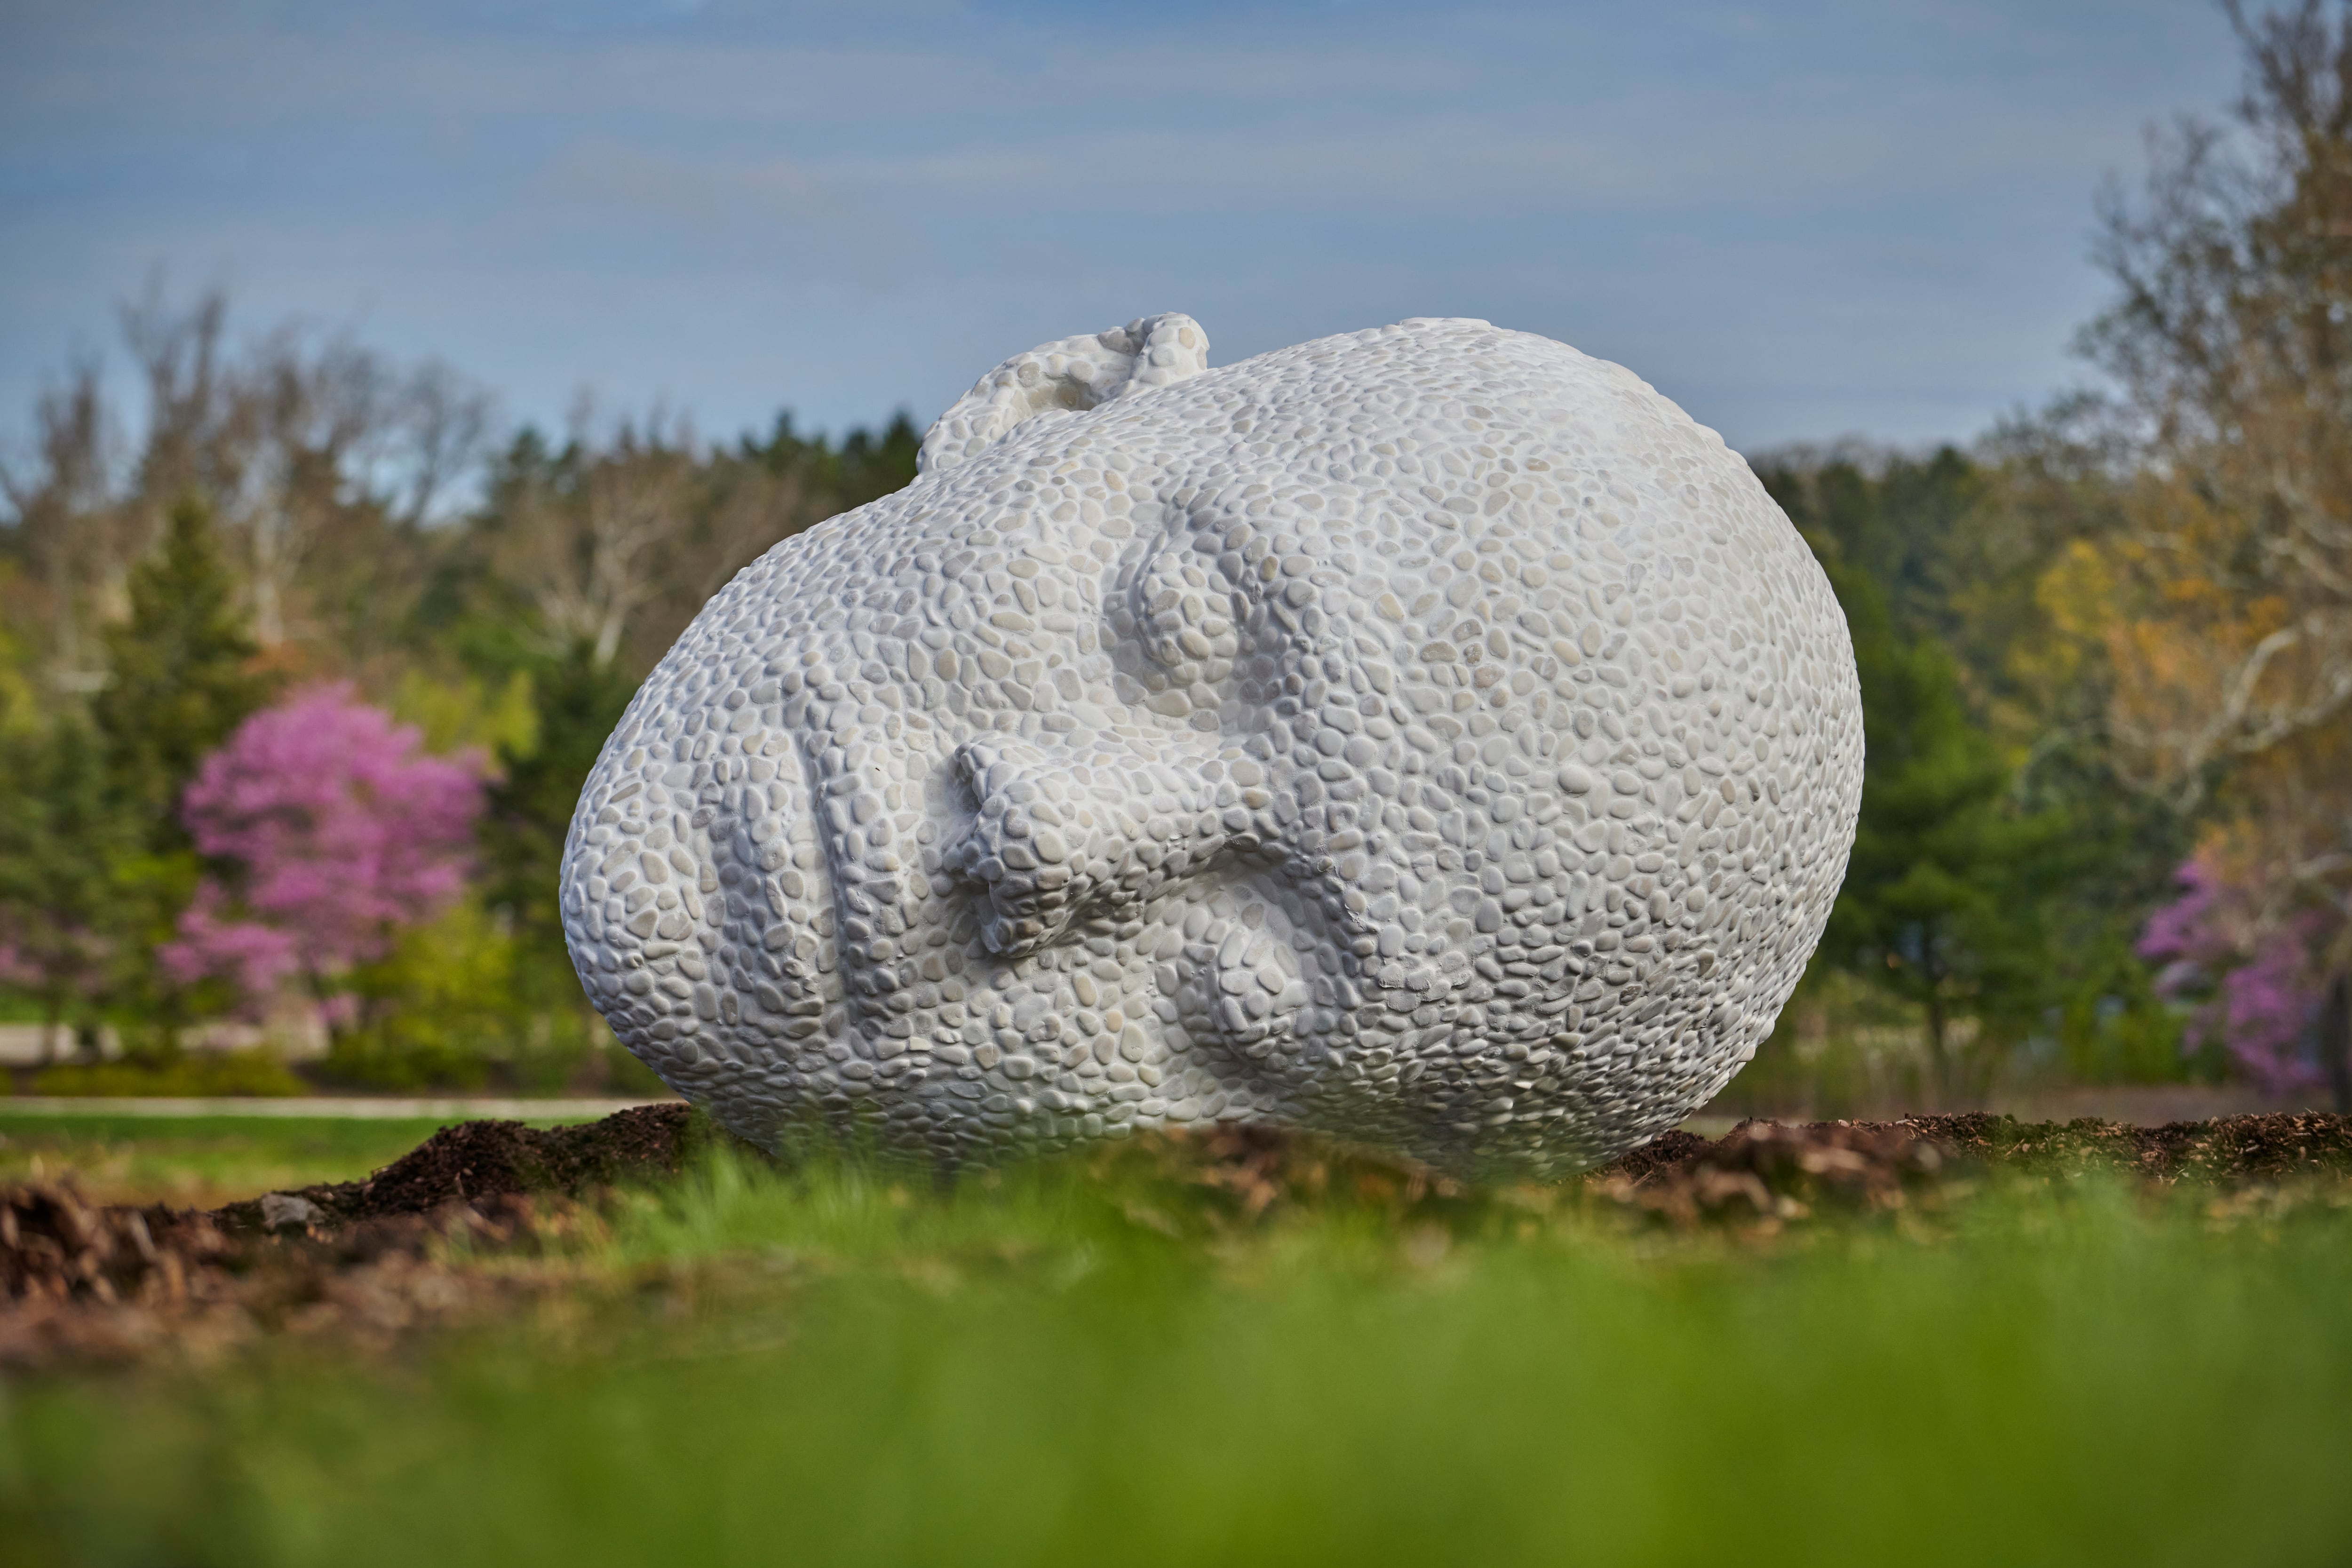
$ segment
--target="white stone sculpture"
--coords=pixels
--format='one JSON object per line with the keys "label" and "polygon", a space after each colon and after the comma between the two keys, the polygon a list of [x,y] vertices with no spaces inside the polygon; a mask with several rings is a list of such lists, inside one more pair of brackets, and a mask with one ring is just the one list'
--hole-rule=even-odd
{"label": "white stone sculpture", "polygon": [[1549,341],[1467,320],[1423,320],[1317,341],[1212,371],[1199,325],[1175,313],[1044,346],[995,370],[932,427],[915,484],[780,543],[717,595],[653,673],[604,750],[573,819],[562,882],[566,932],[586,989],[628,1047],[730,1130],[764,1144],[814,1118],[950,1161],[1059,1145],[1140,1127],[1244,1121],[1311,1127],[1468,1172],[1566,1173],[1642,1143],[1717,1094],[1769,1031],[1818,939],[1844,870],[1859,801],[1864,739],[1851,640],[1822,571],[1738,455],[1630,372]]}

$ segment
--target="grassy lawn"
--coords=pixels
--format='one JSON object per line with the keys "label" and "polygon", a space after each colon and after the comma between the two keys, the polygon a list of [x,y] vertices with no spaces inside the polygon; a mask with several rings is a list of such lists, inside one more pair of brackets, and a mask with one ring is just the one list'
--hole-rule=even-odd
{"label": "grassy lawn", "polygon": [[404,1120],[239,1117],[163,1118],[138,1115],[10,1113],[0,1100],[0,1183],[71,1175],[89,1197],[110,1203],[169,1202],[181,1206],[208,1206],[265,1192],[362,1177],[410,1150],[448,1121],[447,1117]]}
{"label": "grassy lawn", "polygon": [[[1408,1206],[1349,1190],[1248,1217],[1135,1158],[1053,1161],[944,1192],[840,1167],[788,1179],[719,1158],[551,1258],[482,1263],[537,1287],[499,1321],[364,1358],[314,1342],[259,1352],[206,1372],[17,1376],[0,1385],[0,1558],[36,1564],[909,1563],[2342,1563],[2352,1552],[2352,1210],[2326,1194],[2150,1199],[2113,1182],[1999,1184],[1900,1213],[1799,1225],[1774,1236],[1669,1231],[1566,1193],[1477,1194]],[[266,1158],[333,1160],[323,1143]]]}

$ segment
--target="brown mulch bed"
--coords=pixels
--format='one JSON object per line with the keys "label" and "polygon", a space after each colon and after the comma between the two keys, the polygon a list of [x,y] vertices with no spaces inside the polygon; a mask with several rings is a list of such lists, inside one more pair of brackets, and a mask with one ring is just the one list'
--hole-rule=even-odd
{"label": "brown mulch bed", "polygon": [[676,1173],[697,1136],[683,1103],[629,1109],[595,1123],[541,1131],[511,1121],[476,1121],[449,1126],[367,1180],[275,1193],[211,1211],[90,1204],[65,1182],[0,1187],[0,1366],[168,1357],[202,1361],[270,1332],[331,1333],[349,1340],[387,1342],[412,1329],[478,1314],[532,1289],[526,1275],[464,1268],[452,1254],[532,1258],[592,1221],[587,1201],[602,1191]]}
{"label": "brown mulch bed", "polygon": [[1832,1122],[1794,1125],[1749,1121],[1713,1142],[1676,1131],[1583,1179],[1608,1197],[1679,1223],[1803,1218],[1820,1205],[1873,1209],[1902,1208],[1917,1193],[1961,1177],[1997,1173],[2042,1179],[2105,1173],[2131,1177],[2158,1190],[2186,1183],[2222,1186],[2352,1177],[2352,1119],[2320,1113],[2247,1115],[2151,1127],[2093,1121],[2032,1124],[1981,1113],[1917,1116],[1883,1123]]}
{"label": "brown mulch bed", "polygon": [[383,1346],[411,1330],[472,1315],[530,1290],[526,1277],[465,1269],[451,1261],[452,1247],[529,1257],[577,1225],[579,1206],[559,1199],[503,1194],[425,1214],[380,1217],[333,1227],[286,1226],[268,1235],[241,1231],[207,1212],[89,1204],[68,1184],[43,1184],[0,1190],[0,1367],[156,1360],[201,1364],[268,1334],[332,1334],[340,1340]]}
{"label": "brown mulch bed", "polygon": [[1255,1218],[1278,1204],[1343,1194],[1391,1209],[1426,1211],[1431,1217],[1497,1201],[1546,1206],[1564,1194],[1594,1195],[1678,1223],[1802,1218],[1817,1207],[1878,1209],[1903,1207],[1913,1194],[1995,1173],[2033,1180],[2110,1172],[2161,1189],[2186,1182],[2227,1186],[2314,1178],[2352,1179],[2352,1119],[2323,1114],[2247,1115],[2151,1127],[2084,1120],[2057,1125],[1973,1113],[1916,1116],[1890,1122],[1742,1123],[1717,1141],[1676,1130],[1571,1183],[1550,1188],[1474,1188],[1414,1164],[1269,1128],[1223,1128],[1199,1133],[1166,1133],[1104,1149],[1102,1162],[1144,1157],[1162,1177],[1223,1194],[1238,1217]]}
{"label": "brown mulch bed", "polygon": [[[388,1343],[413,1329],[480,1314],[541,1289],[526,1268],[485,1269],[467,1260],[533,1258],[593,1224],[600,1194],[674,1174],[711,1133],[680,1103],[631,1109],[595,1123],[539,1131],[509,1121],[449,1126],[367,1180],[267,1194],[211,1212],[89,1204],[67,1183],[0,1187],[0,1367],[165,1358],[204,1360],[272,1333],[334,1333],[340,1340]],[[1597,1200],[1664,1223],[1771,1229],[1817,1212],[1899,1210],[1964,1180],[2001,1173],[2034,1181],[2109,1172],[2158,1189],[2187,1184],[2227,1189],[2352,1176],[2352,1119],[2316,1114],[2242,1116],[2150,1128],[2090,1121],[2035,1125],[1987,1115],[1920,1116],[1885,1123],[1741,1124],[1718,1141],[1675,1131],[1573,1184],[1542,1190],[1472,1189],[1419,1167],[1270,1129],[1235,1128],[1105,1146],[1100,1161],[1135,1160],[1186,1190],[1207,1194],[1210,1223],[1251,1223],[1276,1205],[1340,1195],[1433,1220],[1496,1204]],[[1140,1207],[1138,1222],[1174,1231],[1187,1217]]]}

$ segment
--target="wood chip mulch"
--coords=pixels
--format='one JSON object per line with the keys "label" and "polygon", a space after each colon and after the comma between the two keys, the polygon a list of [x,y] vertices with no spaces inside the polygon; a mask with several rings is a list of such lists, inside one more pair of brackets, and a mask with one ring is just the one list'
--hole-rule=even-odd
{"label": "wood chip mulch", "polygon": [[[539,1131],[508,1121],[451,1126],[367,1180],[267,1194],[212,1211],[92,1204],[64,1182],[0,1187],[0,1367],[158,1360],[205,1361],[270,1335],[318,1333],[387,1345],[413,1329],[476,1316],[559,1281],[511,1267],[487,1270],[467,1261],[533,1259],[594,1224],[599,1193],[676,1173],[708,1132],[681,1103],[627,1110],[596,1123]],[[1821,1212],[1901,1210],[1958,1178],[2063,1179],[2109,1172],[2157,1189],[2352,1180],[2352,1120],[2327,1114],[2242,1116],[2149,1128],[2088,1121],[2033,1125],[1986,1115],[1919,1116],[1889,1122],[1743,1123],[1717,1141],[1672,1131],[1609,1166],[1538,1195],[1602,1202],[1667,1225],[1774,1228]],[[1340,1196],[1433,1221],[1530,1195],[1471,1188],[1428,1171],[1276,1130],[1241,1128],[1139,1139],[1104,1149],[1102,1161],[1135,1160],[1206,1201],[1210,1219],[1251,1224],[1277,1207]],[[1179,1219],[1146,1211],[1138,1222],[1173,1231]]]}

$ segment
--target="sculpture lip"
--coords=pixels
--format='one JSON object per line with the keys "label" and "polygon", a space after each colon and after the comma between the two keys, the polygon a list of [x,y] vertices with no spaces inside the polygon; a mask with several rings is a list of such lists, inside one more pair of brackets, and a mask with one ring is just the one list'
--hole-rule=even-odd
{"label": "sculpture lip", "polygon": [[[792,752],[800,775],[793,799],[815,854],[792,915],[821,934],[820,952],[830,946],[831,963],[818,976],[825,1008],[824,1038],[871,1060],[892,1016],[882,1001],[896,984],[897,952],[881,957],[873,950],[877,938],[896,943],[919,923],[919,899],[906,885],[907,864],[893,872],[877,872],[864,836],[873,829],[858,820],[856,803],[893,785],[927,799],[929,773],[952,781],[959,766],[957,747],[927,764],[896,747],[868,757],[863,767],[845,768],[848,749],[824,723],[803,723],[792,730]],[[1036,970],[1036,949],[998,952],[978,933],[961,943],[967,984],[983,984],[1000,971],[1025,980]],[[989,893],[944,868],[929,875],[933,895],[970,903],[984,917]],[[940,814],[935,806],[926,811],[944,845],[970,826],[969,813]],[[915,858],[911,845],[896,847],[901,863]]]}
{"label": "sculpture lip", "polygon": [[[781,1000],[797,1017],[810,1016],[808,1004],[815,1003],[824,1037],[840,1039],[848,1010],[842,1005],[845,988],[839,942],[840,905],[808,747],[823,738],[787,725],[759,753],[776,768],[761,810],[743,801],[738,832],[749,835],[754,876],[721,895],[766,906],[754,912],[761,936],[758,965],[775,997],[753,994],[766,1010]],[[762,839],[758,828],[770,823],[774,829]]]}
{"label": "sculpture lip", "polygon": [[[1001,943],[1013,930],[997,902],[1000,886],[956,864],[957,850],[977,836],[986,821],[987,784],[972,776],[974,762],[996,759],[1004,739],[982,730],[929,754],[891,748],[869,759],[865,769],[843,771],[840,740],[819,722],[794,728],[792,751],[801,774],[793,798],[817,852],[795,911],[807,925],[831,931],[832,967],[822,978],[825,992],[826,1039],[873,1060],[892,1020],[886,996],[903,984],[904,933],[939,921],[942,916],[962,965],[956,974],[972,995],[1034,990],[1040,977],[1056,973],[1056,952],[1097,932],[1095,921],[1112,900],[1097,899],[1042,911],[1019,902],[1009,912],[1037,922]],[[861,791],[892,784],[926,802],[922,813],[936,831],[940,865],[926,874],[931,893],[919,898],[904,882],[911,863],[893,876],[877,876],[854,805]],[[1066,1013],[1083,1006],[1066,976],[1054,984]],[[898,946],[884,957],[873,952],[877,937]],[[899,845],[901,861],[915,859],[911,846]]]}

